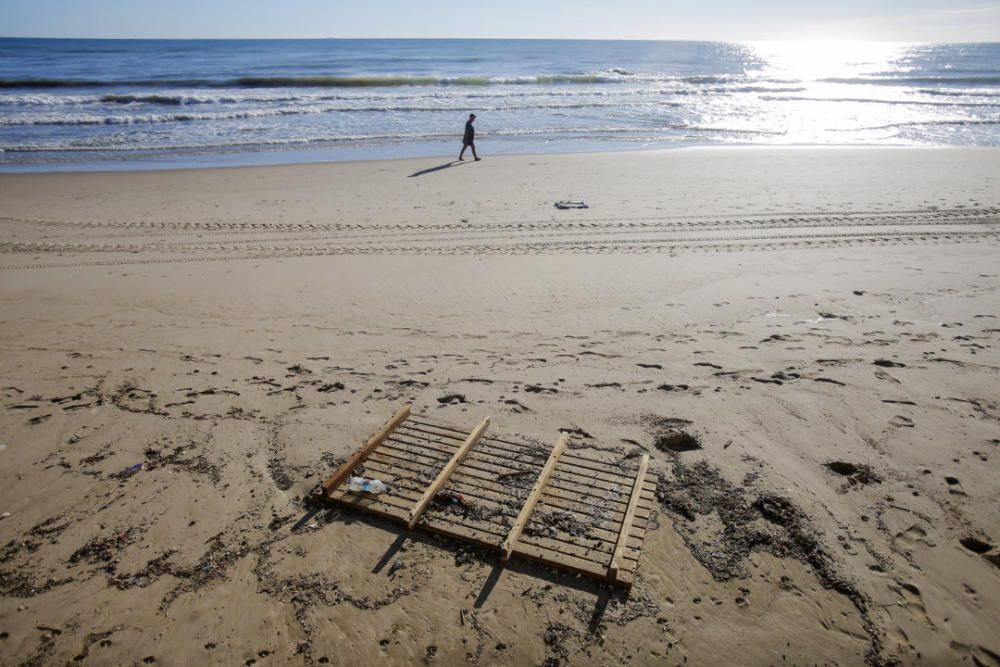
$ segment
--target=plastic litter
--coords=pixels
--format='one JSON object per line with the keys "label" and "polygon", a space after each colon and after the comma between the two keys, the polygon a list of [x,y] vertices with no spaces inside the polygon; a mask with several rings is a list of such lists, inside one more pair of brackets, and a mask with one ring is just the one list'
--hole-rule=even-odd
{"label": "plastic litter", "polygon": [[572,209],[588,209],[589,207],[585,202],[581,201],[558,201],[553,205],[558,209],[563,209],[561,210]]}
{"label": "plastic litter", "polygon": [[377,495],[387,491],[387,486],[380,480],[354,476],[348,480],[348,486],[350,490],[358,492],[365,492],[373,495]]}
{"label": "plastic litter", "polygon": [[128,473],[135,472],[139,470],[143,467],[144,463],[138,463],[130,466],[126,468],[124,472]]}

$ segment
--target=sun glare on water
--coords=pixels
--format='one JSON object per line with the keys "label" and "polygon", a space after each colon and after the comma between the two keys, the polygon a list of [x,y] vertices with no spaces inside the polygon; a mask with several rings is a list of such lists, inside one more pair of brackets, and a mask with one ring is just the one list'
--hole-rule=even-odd
{"label": "sun glare on water", "polygon": [[898,133],[897,125],[915,120],[914,110],[903,105],[907,93],[899,87],[877,88],[871,85],[873,80],[893,78],[905,72],[915,44],[820,40],[744,43],[748,57],[745,73],[749,80],[757,83],[760,94],[735,101],[726,109],[718,109],[719,117],[710,119],[752,129],[767,128],[772,142],[797,144],[820,143],[862,143],[887,139]]}
{"label": "sun glare on water", "polygon": [[896,69],[896,64],[913,45],[904,43],[869,42],[825,40],[804,40],[776,42],[755,42],[747,44],[764,64],[763,75],[810,81],[827,78],[848,78],[876,72],[888,73]]}

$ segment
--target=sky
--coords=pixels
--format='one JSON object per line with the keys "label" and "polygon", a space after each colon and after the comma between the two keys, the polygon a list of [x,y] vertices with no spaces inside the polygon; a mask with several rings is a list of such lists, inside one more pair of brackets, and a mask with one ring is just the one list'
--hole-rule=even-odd
{"label": "sky", "polygon": [[952,0],[693,0],[478,0],[368,0],[364,2],[329,0],[0,0],[0,36],[20,37],[155,38],[312,38],[335,37],[652,39],[724,40],[731,41],[799,39],[963,42],[968,41],[1000,41],[1000,1]]}

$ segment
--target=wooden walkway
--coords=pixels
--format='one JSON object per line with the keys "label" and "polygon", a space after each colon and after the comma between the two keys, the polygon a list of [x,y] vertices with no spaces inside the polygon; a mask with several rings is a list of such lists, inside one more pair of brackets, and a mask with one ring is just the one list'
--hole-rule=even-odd
{"label": "wooden walkway", "polygon": [[[568,435],[562,434],[551,450],[487,434],[489,416],[469,432],[411,413],[408,405],[397,413],[322,485],[323,493],[333,501],[406,524],[499,551],[502,558],[521,557],[631,589],[654,502],[655,478],[648,471],[648,454],[638,459],[636,469],[627,470],[568,449]],[[358,466],[364,466],[364,477],[382,480],[389,490],[379,495],[351,491],[346,482]]]}

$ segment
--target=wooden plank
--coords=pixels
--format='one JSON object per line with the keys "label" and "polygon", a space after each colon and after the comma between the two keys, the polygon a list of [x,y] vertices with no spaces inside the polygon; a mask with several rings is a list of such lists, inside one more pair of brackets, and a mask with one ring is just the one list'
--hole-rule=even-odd
{"label": "wooden plank", "polygon": [[[621,485],[626,488],[630,488],[634,480],[634,474],[616,471],[612,462],[603,462],[599,464],[587,463],[590,459],[580,456],[574,451],[567,451],[562,457],[557,475],[574,474],[589,482],[601,482]],[[539,469],[543,467],[545,462],[541,454],[529,449],[514,450],[491,443],[501,442],[490,436],[484,436],[476,448],[474,454],[494,457],[509,462],[515,462],[520,465]],[[418,442],[422,445],[426,442],[433,446],[444,448],[452,446],[444,439],[453,439],[453,435],[436,433],[424,426],[418,416],[402,427],[398,434]],[[656,490],[647,479],[646,486],[651,492]],[[602,486],[602,491],[608,487]]]}
{"label": "wooden plank", "polygon": [[[616,503],[596,510],[593,501],[557,487],[552,476],[540,497],[539,504],[575,514],[584,522],[611,534],[609,541],[613,544],[617,539],[620,523],[627,508],[627,502]],[[439,466],[431,470],[421,463],[415,452],[399,451],[384,444],[365,461],[367,465],[387,481],[401,476],[412,483],[414,477],[432,479]],[[470,464],[474,451],[466,456],[461,466],[452,475],[449,482],[460,493],[500,503],[510,500],[510,490],[495,480],[492,472]],[[640,504],[633,522],[633,529],[646,526],[649,514]],[[396,491],[390,483],[390,494]],[[424,481],[420,490],[427,486]],[[419,490],[415,498],[420,497]]]}
{"label": "wooden plank", "polygon": [[[470,508],[477,506],[487,511],[487,516],[476,519],[503,526],[503,534],[507,533],[516,517],[516,510],[510,505],[510,498],[501,484],[488,479],[483,479],[466,473],[471,472],[464,463],[451,476],[448,483],[449,488],[469,501]],[[551,497],[552,486],[546,486],[539,500],[538,506],[544,506],[550,511],[563,512],[587,527],[587,539],[599,540],[607,545],[603,550],[610,556],[617,541],[623,512],[610,513],[606,516],[597,516],[588,511],[589,505],[569,502],[557,497]],[[380,478],[391,481],[389,495],[400,497],[412,495],[409,501],[410,506],[421,496],[424,485],[414,488],[415,481],[408,475],[399,476],[399,470],[409,474],[418,465],[407,459],[388,454],[384,444],[367,459],[370,469],[379,473]],[[628,545],[629,552],[641,548],[641,542],[632,535]],[[634,532],[645,525],[646,521],[637,515],[632,527]],[[531,520],[537,519],[537,509]],[[530,520],[524,530],[531,528]],[[566,542],[566,538],[556,538]]]}
{"label": "wooden plank", "polygon": [[329,496],[376,447],[395,429],[410,416],[410,406],[406,405],[401,409],[352,456],[322,484],[323,495]]}
{"label": "wooden plank", "polygon": [[[567,571],[584,575],[593,579],[604,581],[611,581],[604,566],[566,554],[557,555],[536,546],[520,542],[515,545],[513,555]],[[632,581],[629,572],[622,570],[620,579],[614,581],[614,583],[627,589],[631,589]]]}
{"label": "wooden plank", "polygon": [[[566,453],[568,458],[581,460],[595,465],[589,469],[615,475],[624,478],[626,483],[630,483],[634,479],[633,475],[609,469],[609,466],[618,466],[618,463],[599,459],[586,455],[577,450]],[[418,415],[412,420],[412,425],[408,424],[408,428],[424,426],[434,429],[452,433],[434,433],[442,437],[461,440],[465,433],[453,426],[434,423],[422,415]],[[542,455],[535,446],[528,443],[506,440],[498,436],[487,436],[482,439],[482,443],[488,446],[492,443],[499,443],[519,448],[523,453],[532,455],[540,459]],[[509,447],[499,447],[506,452],[510,451]],[[539,461],[538,465],[543,464]]]}
{"label": "wooden plank", "polygon": [[649,460],[648,454],[644,454],[641,460],[626,514],[623,520],[617,544],[612,557],[609,569],[609,576],[616,579],[621,565],[624,551],[641,494],[643,490],[643,483]]}
{"label": "wooden plank", "polygon": [[552,473],[559,458],[567,446],[569,436],[564,433],[556,444],[529,495],[507,537],[501,546],[501,555],[503,560],[508,560],[521,532],[531,515],[540,497],[544,487]]}
{"label": "wooden plank", "polygon": [[[504,560],[517,556],[629,588],[633,581],[655,502],[656,475],[648,472],[648,455],[641,457],[638,474],[632,475],[618,463],[600,461],[568,449],[568,434],[564,434],[542,464],[543,453],[531,445],[483,435],[490,418],[486,418],[470,435],[452,427],[438,425],[419,415],[405,416],[393,425],[394,418],[335,473],[347,472],[336,482],[339,486],[361,461],[389,484],[389,491],[377,496],[332,487],[326,494],[333,500],[355,508],[441,534],[454,539],[499,549]],[[586,535],[563,531],[558,521],[553,532],[540,522],[538,505],[545,505],[547,511],[568,512],[568,519],[587,526]],[[465,515],[458,505],[427,511],[434,498],[445,486],[466,500]],[[527,474],[538,476],[530,490],[512,478]],[[519,510],[515,501],[527,492],[528,498]],[[429,487],[422,481],[434,478]]]}
{"label": "wooden plank", "polygon": [[[514,554],[523,558],[599,580],[612,581],[608,576],[606,568],[594,562],[584,560],[568,555],[562,555],[534,545],[520,543],[515,546]],[[499,537],[439,517],[429,516],[421,524],[422,528],[445,536],[449,538],[490,548],[497,548]],[[335,496],[344,496],[336,499],[344,504],[391,520],[405,522],[405,515],[394,507],[387,507],[369,497],[361,497],[351,493],[336,492]],[[631,571],[621,570],[617,579],[612,582],[628,589],[632,583]]]}
{"label": "wooden plank", "polygon": [[461,461],[464,456],[479,439],[490,423],[490,419],[487,415],[469,435],[442,470],[432,484],[428,487],[423,496],[409,513],[408,527],[412,529],[430,502],[444,484]]}

